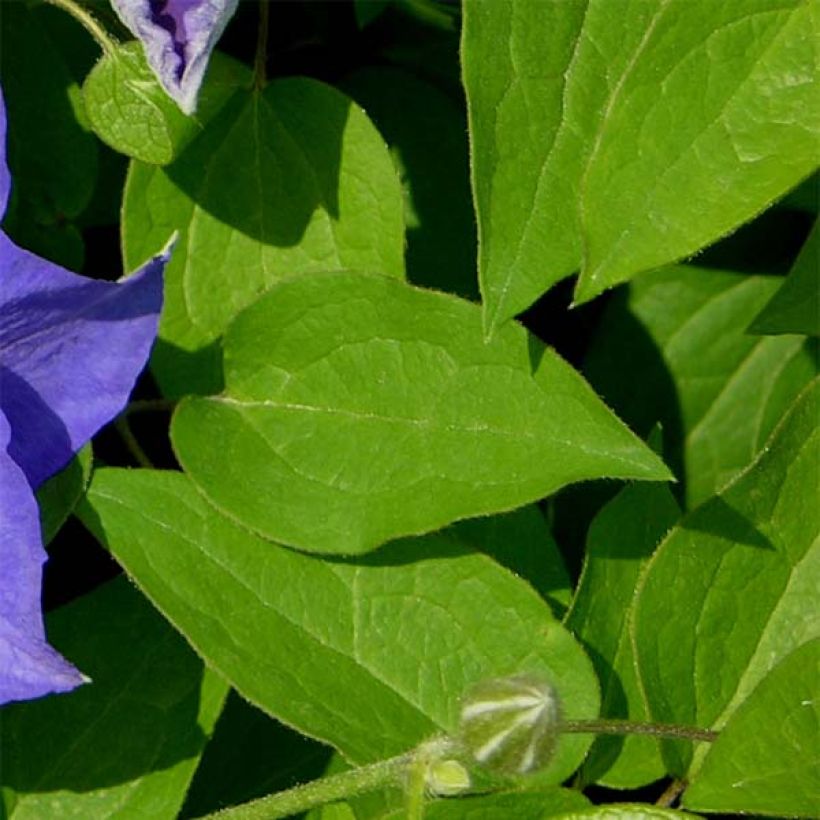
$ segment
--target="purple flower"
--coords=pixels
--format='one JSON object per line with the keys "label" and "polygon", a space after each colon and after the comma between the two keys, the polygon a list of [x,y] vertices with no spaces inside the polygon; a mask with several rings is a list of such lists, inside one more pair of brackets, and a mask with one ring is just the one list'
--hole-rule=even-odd
{"label": "purple flower", "polygon": [[237,7],[239,0],[110,0],[120,19],[142,43],[148,63],[164,88],[186,114],[192,114],[195,110],[197,97],[212,50]]}
{"label": "purple flower", "polygon": [[[171,251],[167,249],[130,277],[114,284],[78,276],[15,245],[0,231],[0,704],[72,689],[87,679],[46,643],[40,600],[42,568],[45,558],[34,491],[47,478],[62,468],[89,438],[122,409],[150,351],[156,333],[162,300],[162,271]],[[6,112],[0,91],[0,218],[4,215],[11,185],[5,150]]]}

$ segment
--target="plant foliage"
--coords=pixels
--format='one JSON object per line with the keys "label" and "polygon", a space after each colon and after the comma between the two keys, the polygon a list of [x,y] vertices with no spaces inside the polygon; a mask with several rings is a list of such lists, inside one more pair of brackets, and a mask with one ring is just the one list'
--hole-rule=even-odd
{"label": "plant foliage", "polygon": [[[820,385],[817,374],[820,298],[817,176],[820,112],[815,59],[819,6],[810,0],[359,0],[241,3],[222,34],[203,31],[204,82],[186,81],[183,112],[161,54],[184,55],[196,34],[149,5],[152,44],[130,36],[107,0],[23,0],[0,7],[0,75],[7,111],[12,196],[2,228],[15,244],[83,274],[136,269],[178,235],[164,274],[164,302],[150,364],[124,413],[36,493],[48,554],[43,595],[49,643],[92,681],[68,693],[0,706],[0,812],[11,818],[194,818],[314,780],[330,789],[410,753],[401,777],[292,806],[310,820],[670,818],[702,815],[820,816],[820,616]],[[556,697],[546,766],[525,775],[490,770],[459,741],[464,697],[477,690],[498,714],[482,728],[482,744],[507,739],[503,698],[505,681],[542,681]],[[571,729],[572,722],[600,718],[715,732],[717,736],[621,736]],[[218,33],[237,5],[223,2]],[[514,760],[528,760],[525,734]]]}

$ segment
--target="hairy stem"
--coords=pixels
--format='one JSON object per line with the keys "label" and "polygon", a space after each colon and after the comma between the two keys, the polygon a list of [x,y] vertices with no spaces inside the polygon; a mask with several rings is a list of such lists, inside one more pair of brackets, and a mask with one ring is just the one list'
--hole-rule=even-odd
{"label": "hairy stem", "polygon": [[383,787],[403,782],[408,766],[412,766],[415,760],[414,752],[323,778],[234,807],[228,808],[206,816],[215,820],[274,820],[303,812],[314,807],[334,802]]}
{"label": "hairy stem", "polygon": [[419,755],[406,769],[406,783],[405,814],[406,820],[423,820],[425,796],[425,777],[429,762],[424,755]]}
{"label": "hairy stem", "polygon": [[641,735],[648,735],[668,739],[679,739],[695,741],[712,742],[717,739],[719,732],[693,727],[670,724],[640,723],[623,720],[609,719],[600,720],[586,720],[564,721],[561,725],[561,731],[569,733],[578,733],[624,735],[630,734]]}
{"label": "hairy stem", "polygon": [[74,0],[44,0],[48,3],[64,10],[76,19],[92,36],[106,55],[110,56],[114,54],[116,43],[112,37],[90,12]]}

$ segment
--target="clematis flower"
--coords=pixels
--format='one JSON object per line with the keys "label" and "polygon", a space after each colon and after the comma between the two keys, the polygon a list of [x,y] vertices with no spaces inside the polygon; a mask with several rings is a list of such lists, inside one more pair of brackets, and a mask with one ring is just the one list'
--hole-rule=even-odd
{"label": "clematis flower", "polygon": [[211,52],[237,7],[239,0],[111,0],[114,9],[122,21],[141,42],[149,65],[166,91],[187,115],[195,111],[197,98]]}
{"label": "clematis flower", "polygon": [[[47,478],[62,468],[88,439],[122,409],[155,339],[162,299],[162,272],[171,250],[167,249],[122,282],[102,282],[79,276],[16,246],[0,231],[0,704],[72,689],[87,679],[46,642],[40,599],[43,563],[47,557],[42,542],[35,490]],[[0,91],[0,218],[4,215],[11,185],[5,150],[6,112]]]}

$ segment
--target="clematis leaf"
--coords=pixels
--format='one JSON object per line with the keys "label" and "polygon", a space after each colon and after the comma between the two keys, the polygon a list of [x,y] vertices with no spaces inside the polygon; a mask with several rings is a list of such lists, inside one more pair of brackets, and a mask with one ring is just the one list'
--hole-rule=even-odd
{"label": "clematis leaf", "polygon": [[97,135],[112,148],[132,158],[160,165],[169,163],[186,143],[201,130],[196,121],[184,115],[167,96],[146,65],[143,53],[135,43],[128,43],[102,56],[84,82],[83,94],[89,119]]}
{"label": "clematis leaf", "polygon": [[[455,731],[461,695],[478,680],[523,670],[554,680],[569,716],[595,715],[598,704],[597,682],[584,652],[530,586],[448,533],[394,543],[391,549],[359,561],[330,561],[269,543],[229,520],[207,503],[185,476],[177,472],[98,470],[79,508],[80,517],[213,668],[230,681],[245,698],[304,733],[333,744],[353,763],[365,763],[407,750],[439,731]],[[556,756],[544,774],[552,784],[564,779],[579,765],[592,738],[575,735],[562,738]],[[498,607],[505,613],[502,628],[488,628],[487,613]]]}
{"label": "clematis leaf", "polygon": [[674,266],[642,275],[613,295],[588,353],[583,372],[607,403],[641,435],[646,435],[657,421],[662,423],[665,454],[679,477],[685,481],[686,507],[691,509],[711,497],[755,457],[788,407],[816,373],[817,343],[798,335],[756,336],[747,332],[748,325],[777,290],[780,280],[772,276],[756,276],[689,266]]}
{"label": "clematis leaf", "polygon": [[[722,729],[765,676],[792,651],[820,636],[820,620],[816,604],[820,561],[820,485],[820,432],[817,421],[820,410],[820,379],[816,379],[798,397],[753,464],[719,494],[683,518],[665,538],[648,563],[639,588],[633,627],[640,676],[653,720]],[[700,743],[692,756],[689,746],[664,741],[664,757],[673,774],[694,779],[706,750]]]}
{"label": "clematis leaf", "polygon": [[755,319],[749,329],[751,333],[768,334],[785,334],[800,333],[820,337],[820,222],[816,222],[788,276],[779,289]]}
{"label": "clematis leaf", "polygon": [[820,707],[817,696],[817,685],[820,678],[820,638],[798,647],[773,668],[732,716],[704,760],[703,767],[684,795],[683,802],[687,808],[701,811],[799,817],[815,816],[820,805],[820,764],[816,753],[820,748]]}
{"label": "clematis leaf", "polygon": [[608,410],[578,374],[557,355],[515,324],[489,344],[482,339],[480,307],[455,297],[418,289],[392,278],[352,273],[308,274],[279,283],[235,320],[225,337],[226,394],[218,397],[182,399],[172,421],[172,440],[180,463],[207,497],[222,510],[269,539],[311,551],[354,554],[371,550],[390,538],[435,530],[458,519],[504,511],[538,499],[569,483],[595,477],[621,477],[663,481],[670,476],[663,463]]}
{"label": "clematis leaf", "polygon": [[580,268],[575,300],[583,302],[639,273],[684,258],[745,222],[816,169],[819,114],[815,63],[817,6],[798,0],[672,0],[628,3],[597,0],[534,2],[527,0],[470,0],[465,3],[462,48],[465,87],[469,104],[474,194],[480,234],[480,278],[488,330],[530,306],[547,288]]}
{"label": "clematis leaf", "polygon": [[[636,603],[635,587],[655,547],[679,518],[680,512],[667,486],[655,484],[634,484],[626,487],[598,513],[589,528],[583,569],[576,593],[565,623],[590,651],[602,688],[602,715],[646,722],[650,716],[637,676],[630,629]],[[661,778],[665,773],[656,739],[638,736],[600,736],[595,740],[582,770],[583,782],[594,782],[613,788],[638,788]]]}
{"label": "clematis leaf", "polygon": [[192,114],[196,108],[198,93],[207,69],[210,56],[225,27],[237,8],[238,0],[111,0],[113,7],[121,19],[141,43],[149,66],[166,91],[185,114]]}
{"label": "clematis leaf", "polygon": [[564,616],[570,598],[571,582],[562,555],[549,529],[546,519],[537,504],[531,504],[508,513],[465,520],[454,525],[453,531],[460,540],[486,553],[500,564],[528,581],[548,603],[557,618]]}
{"label": "clematis leaf", "polygon": [[[544,820],[551,817],[563,817],[568,813],[582,811],[592,804],[579,790],[552,787],[542,789],[530,788],[491,795],[475,795],[453,800],[441,800],[433,802],[425,809],[424,820],[511,820]],[[403,820],[407,812],[402,808],[380,816],[378,820]]]}
{"label": "clematis leaf", "polygon": [[[362,110],[347,97],[329,86],[307,78],[286,78],[270,83],[262,93],[239,89],[208,123],[206,130],[170,165],[162,168],[132,162],[124,197],[122,234],[123,254],[127,265],[136,264],[174,230],[180,229],[180,245],[166,272],[166,299],[152,369],[165,396],[218,392],[223,381],[218,340],[236,314],[276,281],[308,272],[342,268],[377,271],[399,277],[404,275],[404,208],[400,183],[383,139]],[[202,95],[209,93],[210,76]]]}
{"label": "clematis leaf", "polygon": [[65,59],[65,45],[49,27],[48,18],[54,12],[76,28],[80,27],[69,15],[42,5],[3,2],[0,18],[0,64],[5,102],[14,127],[9,136],[9,157],[18,189],[16,197],[26,199],[26,214],[36,214],[38,222],[53,232],[58,231],[66,220],[76,218],[90,201],[98,171],[98,146],[85,121],[80,90]]}
{"label": "clematis leaf", "polygon": [[37,490],[37,498],[40,514],[43,542],[48,544],[66,520],[86,488],[91,475],[92,463],[92,449],[89,442],[71,460],[62,470],[43,483]]}
{"label": "clematis leaf", "polygon": [[2,760],[2,784],[9,820],[35,820],[39,818],[151,818],[155,820],[175,820],[192,776],[227,695],[227,684],[203,665],[187,644],[123,576],[48,614],[49,633],[56,645],[91,673],[94,683],[62,697],[5,706],[0,723],[0,756]]}
{"label": "clematis leaf", "polygon": [[396,163],[405,189],[407,234],[405,254],[408,280],[414,284],[448,291],[469,299],[477,299],[475,222],[470,195],[467,130],[464,112],[444,91],[404,70],[381,66],[359,70],[342,79],[341,88],[362,106],[382,134]]}

